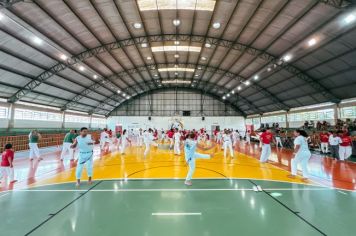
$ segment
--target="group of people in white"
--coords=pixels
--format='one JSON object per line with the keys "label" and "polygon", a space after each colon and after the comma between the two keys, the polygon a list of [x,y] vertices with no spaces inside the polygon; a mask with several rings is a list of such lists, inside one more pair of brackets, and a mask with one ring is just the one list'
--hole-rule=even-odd
{"label": "group of people in white", "polygon": [[[194,173],[195,167],[195,159],[201,158],[208,159],[214,155],[201,154],[196,152],[197,147],[200,143],[215,142],[217,146],[217,151],[223,149],[225,159],[229,153],[230,158],[235,158],[234,149],[238,147],[239,142],[245,139],[244,143],[247,145],[251,144],[251,130],[247,130],[243,137],[238,130],[229,129],[219,130],[214,130],[210,136],[205,129],[195,130],[179,130],[178,128],[166,130],[160,130],[148,128],[144,130],[140,128],[136,130],[124,130],[115,134],[111,130],[103,129],[99,136],[101,154],[107,153],[113,147],[117,147],[121,155],[125,155],[127,147],[134,144],[140,147],[144,147],[143,157],[146,158],[150,154],[151,145],[156,147],[160,144],[166,146],[173,150],[174,155],[181,156],[181,147],[183,144],[185,159],[190,168],[185,183],[191,185],[191,179]],[[63,161],[67,155],[73,160],[76,158],[77,164],[76,174],[77,186],[79,186],[83,168],[85,164],[86,166],[90,184],[91,183],[93,164],[93,152],[94,142],[90,134],[88,134],[88,129],[83,127],[78,135],[75,130],[70,130],[64,137],[60,160]],[[309,179],[308,166],[308,162],[311,156],[308,143],[308,134],[303,130],[294,130],[294,156],[291,161],[291,173],[290,178],[294,178],[297,174],[297,166],[301,163],[303,180]],[[324,132],[320,134],[321,146],[322,151],[330,149],[332,155],[342,160],[346,159],[351,155],[352,145],[352,141],[349,135],[345,132],[338,134],[334,132],[330,134]],[[271,143],[282,147],[281,139],[278,132],[273,134],[269,127],[257,135],[261,147],[260,162],[265,164],[271,155]],[[35,158],[42,160],[38,146],[41,136],[38,131],[34,130],[29,135],[29,146],[30,150],[29,155],[31,162]],[[13,163],[11,157],[11,145],[7,145],[6,155],[4,151],[2,158],[3,165],[0,170],[0,177],[6,175],[13,176],[13,170],[8,168],[13,168]]]}

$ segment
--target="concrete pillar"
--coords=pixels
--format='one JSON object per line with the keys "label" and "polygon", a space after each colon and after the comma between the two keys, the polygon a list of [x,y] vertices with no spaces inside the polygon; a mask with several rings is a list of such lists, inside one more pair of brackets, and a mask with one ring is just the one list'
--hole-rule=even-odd
{"label": "concrete pillar", "polygon": [[92,117],[93,119],[92,115],[90,115],[89,124],[89,129],[93,128],[92,127]]}
{"label": "concrete pillar", "polygon": [[65,117],[66,113],[64,110],[62,113],[62,119],[61,128],[64,129],[65,129]]}
{"label": "concrete pillar", "polygon": [[337,121],[340,117],[340,111],[339,104],[337,103],[333,106],[334,114],[334,125],[338,124],[337,123]]}
{"label": "concrete pillar", "polygon": [[10,129],[14,128],[14,124],[15,108],[15,104],[13,103],[11,103],[9,109],[8,119],[9,119],[8,125],[8,129]]}
{"label": "concrete pillar", "polygon": [[285,115],[286,124],[286,128],[289,128],[289,124],[288,115],[290,113],[286,112]]}

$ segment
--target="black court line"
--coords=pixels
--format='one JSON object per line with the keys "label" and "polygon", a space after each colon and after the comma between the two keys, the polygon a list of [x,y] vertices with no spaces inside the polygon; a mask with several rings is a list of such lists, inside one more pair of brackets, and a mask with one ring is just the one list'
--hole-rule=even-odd
{"label": "black court line", "polygon": [[[316,230],[322,235],[327,236],[327,234],[322,231],[317,227],[310,222],[299,214],[301,212],[298,212],[294,211],[285,204],[271,195],[270,193],[262,189],[262,191],[274,200],[285,208],[293,214],[302,220],[310,226]],[[249,182],[256,186],[259,186],[256,183],[249,179],[248,180]]]}
{"label": "black court line", "polygon": [[48,215],[51,217],[49,217],[27,233],[24,235],[27,236],[31,234],[46,223],[57,215],[65,209],[71,205],[79,199],[81,198],[91,190],[93,189],[101,183],[104,181],[100,181],[87,190],[85,192],[83,191],[84,192],[79,194],[81,195],[79,196],[70,202],[62,208],[56,212]]}
{"label": "black court line", "polygon": [[[166,166],[159,166],[147,168],[142,169],[134,172],[128,175],[127,178],[129,178],[131,176],[136,174],[147,170],[160,168],[164,167],[181,166],[188,166],[186,165],[170,165]],[[206,168],[200,167],[196,167],[196,169],[202,169],[214,172],[222,176],[227,179],[230,179],[222,173],[221,173],[217,171]]]}

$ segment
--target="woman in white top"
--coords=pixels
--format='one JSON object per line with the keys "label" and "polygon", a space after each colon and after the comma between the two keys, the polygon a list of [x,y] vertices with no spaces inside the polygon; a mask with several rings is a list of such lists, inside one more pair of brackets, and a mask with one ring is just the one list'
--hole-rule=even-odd
{"label": "woman in white top", "polygon": [[294,141],[294,152],[295,156],[291,161],[291,173],[292,174],[287,177],[294,178],[295,178],[297,174],[297,167],[299,163],[301,163],[302,169],[303,179],[301,179],[305,181],[309,178],[308,173],[308,162],[311,156],[311,153],[308,146],[307,137],[308,137],[307,133],[303,130],[295,130],[294,133],[295,137],[296,137]]}

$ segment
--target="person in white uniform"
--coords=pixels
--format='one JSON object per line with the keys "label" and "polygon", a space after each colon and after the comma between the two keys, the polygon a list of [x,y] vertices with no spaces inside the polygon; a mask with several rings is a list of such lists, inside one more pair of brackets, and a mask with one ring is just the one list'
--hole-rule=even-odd
{"label": "person in white uniform", "polygon": [[108,151],[109,147],[110,140],[109,137],[109,133],[108,135],[107,130],[105,127],[102,132],[100,134],[100,149],[103,153],[104,152]]}
{"label": "person in white uniform", "polygon": [[126,148],[131,141],[128,136],[127,130],[126,129],[124,130],[123,131],[121,139],[121,154],[124,155],[125,155],[125,152]]}
{"label": "person in white uniform", "polygon": [[230,153],[230,157],[234,158],[234,154],[232,146],[231,134],[229,130],[225,130],[225,132],[222,137],[223,141],[224,151],[224,158],[226,158],[227,151],[229,148]]}
{"label": "person in white uniform", "polygon": [[38,146],[38,142],[40,141],[42,137],[38,131],[36,130],[32,130],[29,135],[29,146],[30,152],[29,154],[30,162],[31,160],[32,162],[35,155],[38,160],[43,160],[43,158],[41,158]]}
{"label": "person in white uniform", "polygon": [[65,135],[63,142],[61,155],[60,160],[63,161],[66,153],[68,152],[69,156],[70,156],[71,160],[74,160],[74,149],[71,148],[71,146],[73,142],[76,137],[76,135],[73,129]]}
{"label": "person in white uniform", "polygon": [[174,141],[174,153],[175,155],[179,155],[181,154],[180,147],[180,143],[181,135],[177,128],[176,127],[175,132],[173,137]]}
{"label": "person in white uniform", "polygon": [[308,137],[307,133],[303,130],[297,130],[293,132],[295,136],[294,145],[294,157],[291,161],[291,173],[292,174],[287,177],[294,178],[295,178],[297,174],[297,167],[299,163],[301,163],[303,179],[305,181],[309,178],[308,169],[308,162],[311,156],[311,153],[308,146],[307,137]]}
{"label": "person in white uniform", "polygon": [[197,143],[194,139],[195,139],[195,135],[192,131],[188,136],[185,142],[184,147],[185,156],[185,160],[189,167],[189,170],[187,176],[186,175],[185,185],[189,186],[193,185],[192,184],[191,180],[195,171],[196,165],[195,161],[197,160],[195,159],[209,159],[213,156],[212,155],[206,154],[197,153],[196,151]]}
{"label": "person in white uniform", "polygon": [[152,144],[156,146],[158,146],[158,144],[157,144],[153,141],[154,139],[153,135],[153,131],[150,127],[147,132],[146,129],[143,134],[143,139],[145,146],[144,157],[146,158],[149,153],[150,149],[150,147]]}
{"label": "person in white uniform", "polygon": [[235,129],[232,133],[233,143],[233,147],[235,147],[236,146],[238,141],[239,141],[240,137],[240,135],[237,129],[235,132]]}
{"label": "person in white uniform", "polygon": [[76,148],[78,145],[79,152],[77,165],[76,170],[76,186],[79,187],[80,185],[81,178],[84,165],[86,165],[86,169],[88,177],[88,185],[92,184],[93,164],[93,148],[94,142],[90,134],[88,134],[88,130],[86,127],[82,127],[80,131],[80,136],[76,137],[73,144],[72,143],[71,148]]}
{"label": "person in white uniform", "polygon": [[275,135],[276,143],[276,148],[280,148],[279,147],[283,148],[283,144],[282,143],[280,131],[278,131],[280,130],[276,131],[276,137]]}
{"label": "person in white uniform", "polygon": [[249,130],[248,129],[245,133],[246,140],[246,144],[250,144],[251,142],[250,143],[251,137],[251,131]]}
{"label": "person in white uniform", "polygon": [[139,129],[138,138],[138,146],[141,147],[142,147],[143,143],[143,132],[142,128]]}

